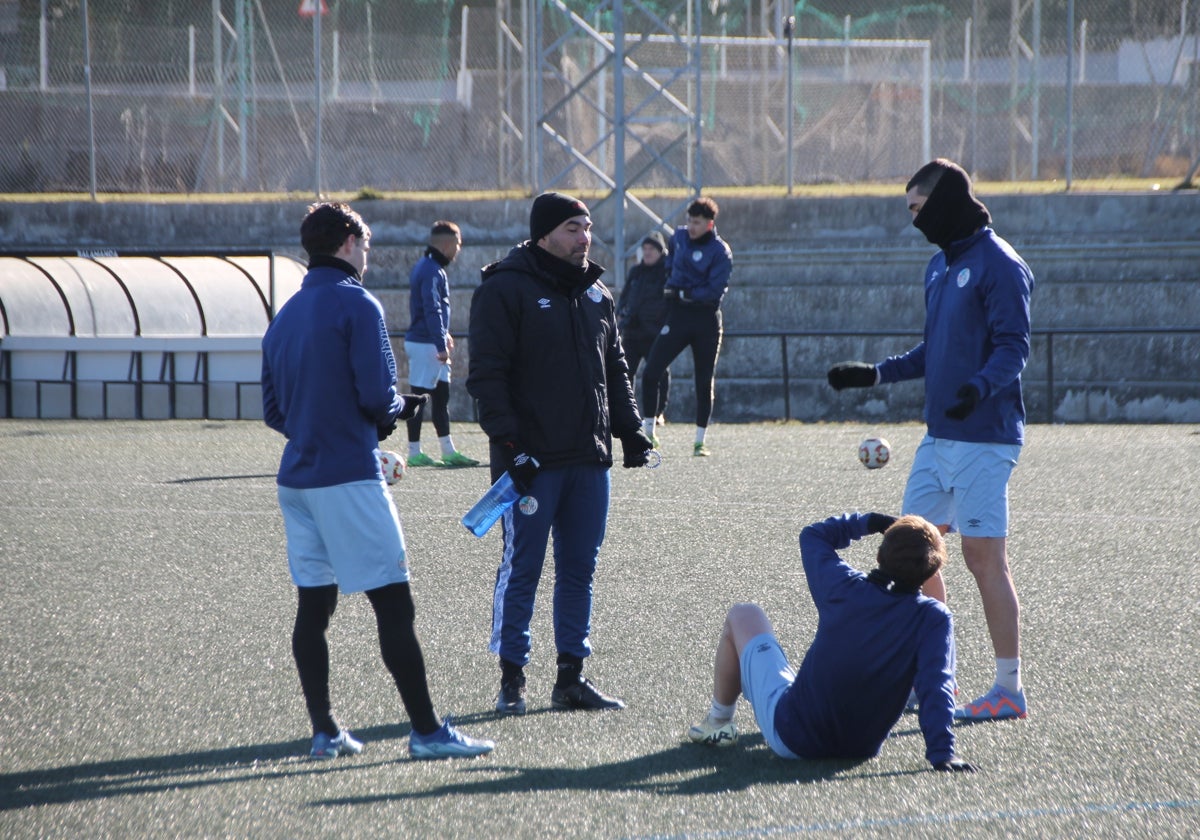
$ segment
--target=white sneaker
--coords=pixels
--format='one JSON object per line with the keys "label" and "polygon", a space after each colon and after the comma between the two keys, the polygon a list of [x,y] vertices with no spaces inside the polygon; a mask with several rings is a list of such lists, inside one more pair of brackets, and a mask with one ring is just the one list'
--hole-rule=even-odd
{"label": "white sneaker", "polygon": [[710,713],[703,721],[690,727],[688,734],[689,739],[693,742],[711,746],[726,747],[734,745],[738,738],[736,725],[732,719],[722,720],[714,719]]}

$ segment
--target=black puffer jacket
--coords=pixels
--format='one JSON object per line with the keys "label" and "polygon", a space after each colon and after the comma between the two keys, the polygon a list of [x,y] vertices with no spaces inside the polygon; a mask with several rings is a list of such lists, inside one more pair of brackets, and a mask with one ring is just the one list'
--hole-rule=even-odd
{"label": "black puffer jacket", "polygon": [[478,402],[481,426],[495,447],[511,440],[538,459],[543,469],[578,464],[612,465],[612,438],[635,433],[641,424],[617,330],[614,301],[608,288],[599,279],[605,269],[593,263],[577,268],[526,242],[514,248],[505,258],[482,269],[482,282],[472,297],[469,330],[470,359],[467,390]]}
{"label": "black puffer jacket", "polygon": [[619,326],[623,332],[654,335],[660,331],[666,320],[667,312],[667,303],[663,295],[663,289],[667,279],[667,267],[663,258],[650,267],[640,262],[630,268],[625,287],[621,294],[618,306]]}

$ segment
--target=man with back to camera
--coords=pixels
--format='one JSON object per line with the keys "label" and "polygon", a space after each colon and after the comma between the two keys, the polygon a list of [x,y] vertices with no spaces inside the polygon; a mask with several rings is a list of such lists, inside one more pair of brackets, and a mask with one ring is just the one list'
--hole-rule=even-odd
{"label": "man with back to camera", "polygon": [[[1034,279],[1029,267],[1010,245],[992,230],[989,210],[975,197],[969,176],[960,166],[943,158],[924,165],[906,185],[908,207],[915,225],[938,250],[925,271],[926,316],[923,341],[906,353],[878,363],[845,362],[828,370],[828,381],[835,390],[924,378],[927,433],[916,451],[905,491],[902,512],[919,514],[944,529],[960,531],[964,561],[977,583],[995,656],[996,676],[991,690],[955,711],[960,719],[983,720],[1026,717],[1028,709],[1020,671],[1019,604],[1006,553],[1008,518],[1008,481],[1024,442],[1025,415],[1020,376],[1030,353],[1030,301]],[[947,593],[940,573],[925,584],[925,592],[944,601]]]}
{"label": "man with back to camera", "polygon": [[404,536],[393,500],[380,469],[378,445],[427,398],[396,393],[396,367],[381,305],[362,285],[370,243],[370,229],[351,207],[336,202],[311,205],[301,227],[301,241],[311,260],[301,286],[273,318],[263,338],[262,386],[265,423],[286,437],[277,479],[278,497],[285,525],[289,568],[299,596],[291,645],[313,731],[311,758],[324,759],[361,752],[363,745],[333,718],[329,687],[329,652],[326,633],[340,593],[365,592],[375,615],[382,658],[396,685],[411,722],[409,754],[417,759],[476,756],[492,751],[494,742],[468,737],[437,716],[430,699],[423,656],[416,632]]}
{"label": "man with back to camera", "polygon": [[[800,549],[806,580],[819,617],[815,635],[798,671],[791,668],[764,611],[754,603],[735,604],[728,612],[715,654],[713,698],[708,715],[688,731],[690,741],[725,748],[738,740],[734,714],[739,695],[747,698],[769,749],[785,759],[850,759],[875,757],[903,712],[908,692],[914,685],[921,699],[920,720],[928,760],[936,771],[974,772],[975,767],[954,755],[954,645],[952,616],[943,603],[920,594],[920,586],[946,563],[945,543],[936,527],[919,517],[856,513],[837,516],[807,526],[800,534]],[[836,553],[870,533],[883,534],[875,569],[866,575],[844,562]]]}
{"label": "man with back to camera", "polygon": [[613,296],[600,279],[604,268],[588,260],[592,223],[587,205],[572,196],[551,192],[537,196],[530,211],[530,239],[514,247],[504,259],[485,267],[471,303],[468,391],[478,401],[480,424],[490,439],[492,481],[507,471],[518,491],[537,500],[528,515],[511,506],[502,518],[503,550],[494,591],[490,651],[498,656],[502,679],[495,709],[505,715],[526,713],[525,667],[530,660],[532,612],[549,539],[553,532],[555,572],[553,619],[558,677],[550,695],[552,709],[563,710],[624,709],[624,702],[601,692],[582,674],[584,661],[591,653],[592,583],[608,520],[613,436],[622,442],[624,468],[645,466],[653,445],[643,433],[619,337]]}
{"label": "man with back to camera", "polygon": [[668,275],[663,292],[669,304],[667,319],[648,356],[642,382],[645,435],[654,440],[656,417],[662,412],[656,384],[672,361],[688,346],[692,349],[696,404],[696,428],[693,452],[694,456],[709,456],[711,452],[705,441],[715,392],[715,369],[723,333],[721,303],[727,290],[732,269],[732,252],[718,234],[715,224],[719,208],[714,199],[700,196],[687,207],[687,224],[678,227],[672,237],[666,258]]}
{"label": "man with back to camera", "polygon": [[432,225],[427,249],[410,273],[410,326],[406,333],[404,346],[409,363],[409,384],[415,394],[430,394],[431,413],[441,452],[440,462],[421,452],[420,438],[423,416],[422,408],[407,421],[409,447],[407,466],[476,466],[479,462],[456,450],[450,431],[449,394],[451,367],[450,355],[454,347],[454,339],[450,332],[450,299],[447,269],[463,247],[459,225],[441,219]]}

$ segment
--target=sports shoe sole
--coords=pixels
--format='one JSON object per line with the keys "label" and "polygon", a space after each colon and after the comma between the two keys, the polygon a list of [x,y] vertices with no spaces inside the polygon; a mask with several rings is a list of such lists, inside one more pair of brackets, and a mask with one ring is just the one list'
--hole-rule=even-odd
{"label": "sports shoe sole", "polygon": [[561,694],[556,688],[551,694],[551,706],[553,710],[560,711],[612,711],[621,710],[626,707],[624,702],[617,698],[610,698],[607,702],[597,705],[576,702]]}

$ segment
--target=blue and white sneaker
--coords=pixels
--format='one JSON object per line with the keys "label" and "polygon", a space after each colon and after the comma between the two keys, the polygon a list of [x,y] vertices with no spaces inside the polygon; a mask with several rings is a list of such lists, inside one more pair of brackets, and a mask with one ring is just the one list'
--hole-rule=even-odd
{"label": "blue and white sneaker", "polygon": [[415,759],[430,759],[460,757],[475,757],[489,753],[496,747],[492,740],[470,738],[452,727],[448,716],[441,728],[427,735],[421,735],[414,730],[410,735],[409,750],[411,757]]}
{"label": "blue and white sneaker", "polygon": [[1025,719],[1029,713],[1024,691],[1010,692],[997,685],[993,685],[989,692],[975,701],[956,708],[954,714],[955,720],[984,720]]}
{"label": "blue and white sneaker", "polygon": [[342,729],[335,738],[323,733],[318,733],[313,739],[309,758],[322,760],[335,758],[341,755],[356,755],[362,752],[363,746],[362,742],[355,739],[348,730]]}

